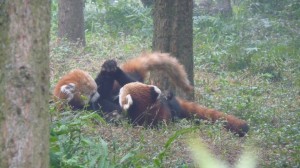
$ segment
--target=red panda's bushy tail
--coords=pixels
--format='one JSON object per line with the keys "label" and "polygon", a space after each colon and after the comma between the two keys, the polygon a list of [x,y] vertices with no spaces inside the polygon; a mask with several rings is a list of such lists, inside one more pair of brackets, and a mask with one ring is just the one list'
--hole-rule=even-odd
{"label": "red panda's bushy tail", "polygon": [[178,102],[183,111],[183,117],[190,118],[194,116],[200,118],[200,119],[209,120],[213,122],[217,120],[222,120],[226,121],[224,127],[229,130],[233,132],[238,134],[241,137],[245,135],[248,131],[249,127],[246,121],[240,119],[232,115],[229,115],[219,111],[202,106],[199,105],[193,102],[190,102],[180,98],[176,97],[176,99]]}
{"label": "red panda's bushy tail", "polygon": [[175,84],[181,88],[185,91],[190,91],[194,88],[190,84],[189,79],[188,81],[188,76],[183,65],[179,63],[179,61],[174,57],[167,53],[163,53],[155,52],[153,53],[143,53],[139,56],[128,61],[121,66],[122,70],[128,73],[137,73],[143,78],[141,79],[145,79],[149,71],[154,70],[160,70],[165,72],[172,81]]}

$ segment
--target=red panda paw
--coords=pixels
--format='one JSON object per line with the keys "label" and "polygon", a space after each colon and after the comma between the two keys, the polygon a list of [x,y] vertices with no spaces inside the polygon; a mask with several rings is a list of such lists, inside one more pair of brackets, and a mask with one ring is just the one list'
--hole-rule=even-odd
{"label": "red panda paw", "polygon": [[117,69],[117,62],[114,60],[108,60],[103,63],[101,71],[104,72],[115,72]]}

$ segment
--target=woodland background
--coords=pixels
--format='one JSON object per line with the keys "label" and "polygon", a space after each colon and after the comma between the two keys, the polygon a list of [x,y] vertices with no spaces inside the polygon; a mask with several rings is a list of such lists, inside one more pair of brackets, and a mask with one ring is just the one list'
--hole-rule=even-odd
{"label": "woodland background", "polygon": [[[193,67],[195,91],[195,102],[239,117],[246,120],[250,126],[250,131],[246,137],[240,138],[223,129],[221,122],[213,125],[203,121],[193,120],[182,120],[166,125],[161,125],[159,129],[151,129],[140,127],[133,127],[124,119],[117,123],[106,122],[98,114],[85,111],[71,112],[73,111],[58,112],[51,102],[49,109],[51,117],[50,126],[50,167],[197,167],[197,162],[201,161],[201,157],[194,159],[192,150],[205,145],[209,150],[202,150],[204,154],[211,153],[222,164],[207,158],[204,162],[208,166],[215,163],[217,167],[231,166],[250,167],[256,163],[256,167],[300,167],[300,11],[300,2],[296,0],[234,0],[230,1],[212,0],[195,0],[193,14]],[[50,92],[62,75],[74,68],[80,68],[95,76],[106,59],[114,58],[120,63],[139,54],[144,51],[151,51],[153,32],[152,7],[138,0],[121,0],[117,1],[99,0],[85,0],[84,5],[84,40],[74,44],[68,40],[59,38],[58,15],[58,0],[53,0],[51,6],[50,55]],[[201,144],[191,145],[188,141],[195,138]],[[250,156],[242,155],[245,151],[251,152]],[[1,166],[4,157],[1,152]],[[247,156],[246,162],[241,156]],[[5,66],[0,60],[1,68]],[[1,86],[3,81],[0,75]]]}
{"label": "woodland background", "polygon": [[[242,1],[231,1],[232,14],[224,15],[218,1],[196,1],[194,5],[193,24],[193,41],[195,100],[200,104],[233,114],[248,121],[250,125],[249,135],[245,138],[239,138],[223,130],[221,124],[208,125],[203,122],[182,120],[159,129],[133,128],[125,122],[118,126],[108,124],[96,124],[89,118],[94,118],[93,114],[67,115],[52,123],[52,131],[65,130],[65,134],[54,136],[51,148],[56,157],[63,158],[63,164],[70,165],[83,165],[100,164],[105,159],[107,165],[120,167],[193,167],[193,161],[185,141],[190,135],[173,136],[188,128],[198,128],[192,132],[200,137],[216,157],[232,165],[238,161],[243,149],[254,146],[258,167],[300,167],[300,134],[299,130],[300,112],[300,20],[300,3],[292,0],[278,1],[250,0]],[[113,3],[108,3],[104,1],[86,1],[85,6],[85,23],[86,47],[78,48],[66,43],[57,42],[57,17],[57,3],[52,4],[51,50],[52,86],[58,80],[61,75],[73,68],[80,67],[96,75],[102,62],[109,58],[116,58],[121,62],[144,51],[151,51],[152,42],[153,26],[151,7],[146,8],[138,1],[120,1]],[[75,128],[81,131],[71,131]],[[71,133],[77,138],[72,138]]]}

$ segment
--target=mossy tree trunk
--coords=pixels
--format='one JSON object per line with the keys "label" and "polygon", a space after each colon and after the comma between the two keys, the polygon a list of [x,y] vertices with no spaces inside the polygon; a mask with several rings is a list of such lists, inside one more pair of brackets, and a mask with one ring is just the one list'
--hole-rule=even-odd
{"label": "mossy tree trunk", "polygon": [[45,168],[49,167],[49,110],[48,106],[49,84],[49,43],[50,21],[50,0],[33,0],[29,1],[11,0],[5,0],[0,2],[0,96],[0,167],[3,168],[11,167],[16,168],[30,168],[41,167]]}
{"label": "mossy tree trunk", "polygon": [[76,43],[85,46],[86,42],[85,40],[84,19],[84,0],[58,0],[58,36],[61,38],[65,38],[69,41],[73,43]]}
{"label": "mossy tree trunk", "polygon": [[[166,52],[170,53],[174,56],[184,65],[187,72],[192,85],[193,85],[193,75],[194,77],[193,69],[194,65],[193,58],[193,22],[192,18],[193,14],[193,0],[155,0],[154,5],[154,24],[153,47],[153,51]],[[151,78],[161,89],[166,90],[176,90],[176,93],[187,98],[193,99],[193,93],[184,93],[172,86],[165,75],[162,73],[155,72],[154,76],[151,73]]]}

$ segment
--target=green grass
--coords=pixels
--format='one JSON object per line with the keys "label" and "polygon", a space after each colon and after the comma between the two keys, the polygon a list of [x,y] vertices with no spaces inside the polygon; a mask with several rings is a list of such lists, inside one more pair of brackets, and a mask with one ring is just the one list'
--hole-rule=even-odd
{"label": "green grass", "polygon": [[[250,130],[249,134],[242,139],[223,129],[220,122],[212,125],[202,121],[189,121],[184,119],[167,125],[162,125],[157,129],[151,129],[140,127],[132,127],[125,119],[117,124],[103,122],[102,118],[85,111],[75,113],[67,112],[62,114],[56,111],[51,107],[52,120],[51,131],[51,165],[65,167],[196,167],[191,150],[187,141],[192,137],[200,140],[217,159],[225,162],[230,165],[236,165],[244,150],[250,148],[254,148],[258,167],[300,167],[300,40],[299,17],[296,10],[289,10],[298,2],[289,0],[290,6],[278,9],[279,13],[270,13],[271,10],[263,10],[263,6],[253,6],[254,2],[249,0],[238,6],[233,6],[234,14],[232,18],[224,18],[214,15],[195,16],[194,25],[195,101],[200,104],[232,114],[249,122]],[[109,24],[103,19],[96,19],[99,14],[92,10],[92,6],[88,6],[90,19],[86,21],[88,25],[97,26],[90,29],[86,32],[87,46],[81,48],[57,39],[55,32],[57,26],[53,23],[51,41],[51,90],[62,75],[74,68],[80,68],[95,76],[106,59],[114,58],[120,63],[137,55],[143,51],[151,49],[151,33],[146,34],[138,30],[147,30],[149,24],[142,27],[139,21],[131,27],[130,32],[122,33],[124,26],[109,32]],[[127,6],[112,8],[109,16],[114,18],[128,8],[136,10],[132,17],[136,20],[150,16],[149,14],[141,15],[139,7]],[[131,24],[136,23],[126,20]]]}

